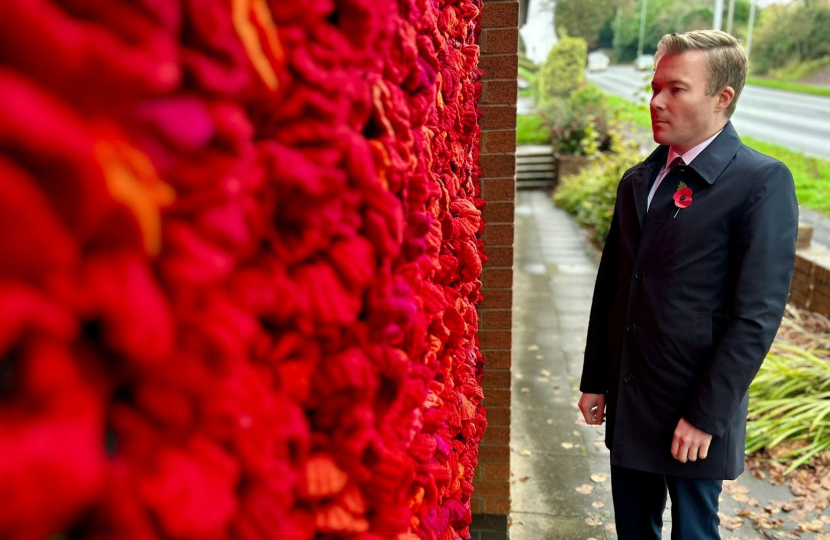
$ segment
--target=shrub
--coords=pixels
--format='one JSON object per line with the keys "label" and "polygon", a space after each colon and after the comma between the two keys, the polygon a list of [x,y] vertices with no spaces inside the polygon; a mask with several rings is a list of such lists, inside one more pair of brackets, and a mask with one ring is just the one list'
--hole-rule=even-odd
{"label": "shrub", "polygon": [[538,73],[536,81],[536,99],[540,106],[545,107],[555,100],[568,98],[572,92],[583,84],[585,68],[587,64],[587,47],[584,39],[568,37],[564,31],[559,31],[560,40],[552,49]]}
{"label": "shrub", "polygon": [[585,85],[572,93],[569,98],[553,100],[540,110],[543,120],[549,129],[554,153],[574,155],[595,155],[610,150],[611,142],[611,113],[606,104],[604,94],[594,86]]}
{"label": "shrub", "polygon": [[579,224],[590,229],[592,241],[600,246],[604,245],[609,232],[616,196],[617,187],[624,172],[638,163],[641,159],[638,153],[636,143],[632,142],[623,143],[619,135],[612,131],[612,153],[598,157],[597,160],[580,173],[562,180],[554,195],[554,203],[575,216]]}

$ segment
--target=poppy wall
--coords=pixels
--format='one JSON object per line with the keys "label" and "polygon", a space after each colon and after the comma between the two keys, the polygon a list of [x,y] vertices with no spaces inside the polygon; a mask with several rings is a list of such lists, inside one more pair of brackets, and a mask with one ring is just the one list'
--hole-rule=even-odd
{"label": "poppy wall", "polygon": [[475,340],[483,256],[478,182],[479,0],[6,0],[0,3],[0,516],[2,538],[238,539],[442,539],[469,537],[471,483],[485,421],[480,384],[483,362]]}

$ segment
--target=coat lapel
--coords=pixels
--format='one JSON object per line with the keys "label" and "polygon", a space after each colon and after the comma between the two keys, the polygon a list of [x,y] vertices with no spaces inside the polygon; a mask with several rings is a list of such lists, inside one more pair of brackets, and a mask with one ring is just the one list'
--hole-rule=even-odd
{"label": "coat lapel", "polygon": [[641,233],[644,227],[647,213],[647,200],[650,181],[654,175],[658,174],[661,168],[660,164],[665,161],[669,147],[660,145],[652,153],[633,173],[631,182],[635,204]]}
{"label": "coat lapel", "polygon": [[[692,162],[689,166],[709,185],[713,184],[724,170],[743,144],[730,120],[725,126],[721,133]],[[631,173],[632,179],[631,183],[641,233],[644,228],[648,209],[647,204],[648,192],[651,179],[659,173],[665,163],[669,149],[668,145],[659,145],[646,160]]]}

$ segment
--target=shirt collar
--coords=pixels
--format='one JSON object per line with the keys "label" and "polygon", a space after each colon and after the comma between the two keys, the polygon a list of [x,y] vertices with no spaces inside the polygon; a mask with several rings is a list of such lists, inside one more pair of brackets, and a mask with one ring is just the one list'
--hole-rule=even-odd
{"label": "shirt collar", "polygon": [[690,165],[695,158],[724,130],[722,129],[709,138],[690,149],[685,153],[681,155],[676,151],[674,147],[670,148],[665,166],[667,166],[677,157],[681,157],[685,165]]}
{"label": "shirt collar", "polygon": [[[689,167],[694,171],[710,185],[714,183],[742,146],[742,142],[730,120],[720,133],[715,136],[717,143],[711,144],[701,151]],[[665,163],[671,148],[665,145],[659,145],[646,159],[643,163],[644,167],[651,170],[660,163]]]}

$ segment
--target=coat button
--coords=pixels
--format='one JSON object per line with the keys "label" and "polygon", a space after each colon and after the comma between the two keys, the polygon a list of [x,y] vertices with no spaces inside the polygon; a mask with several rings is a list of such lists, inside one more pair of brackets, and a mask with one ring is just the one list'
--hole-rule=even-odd
{"label": "coat button", "polygon": [[633,324],[629,324],[626,328],[626,331],[631,332],[641,329],[636,324],[632,323]]}
{"label": "coat button", "polygon": [[625,383],[629,383],[632,381],[633,377],[629,374],[626,374],[623,379]]}
{"label": "coat button", "polygon": [[645,276],[645,272],[641,270],[635,274],[635,278],[639,280],[642,280]]}

